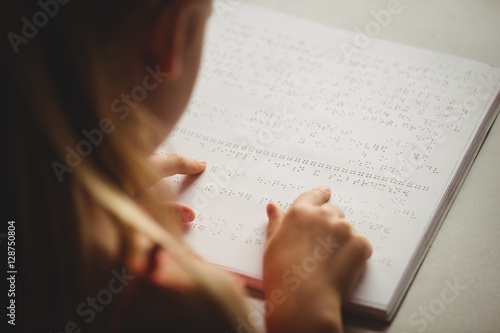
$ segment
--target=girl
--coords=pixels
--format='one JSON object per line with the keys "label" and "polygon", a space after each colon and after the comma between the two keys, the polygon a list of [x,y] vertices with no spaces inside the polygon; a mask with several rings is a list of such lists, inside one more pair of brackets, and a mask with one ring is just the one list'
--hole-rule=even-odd
{"label": "girl", "polygon": [[[16,327],[26,332],[253,332],[244,300],[245,290],[233,276],[209,265],[192,253],[183,240],[182,224],[194,220],[193,210],[174,201],[162,202],[149,197],[146,190],[162,177],[178,174],[196,174],[204,171],[206,163],[175,155],[160,155],[148,157],[170,132],[187,105],[198,72],[205,26],[212,4],[210,0],[40,0],[21,0],[10,3],[1,13],[7,39],[2,44],[2,77],[6,89],[3,129],[9,141],[6,161],[8,182],[6,191],[12,200],[8,204],[16,220],[17,250]],[[341,302],[354,284],[371,252],[370,244],[354,231],[339,208],[329,204],[330,188],[320,188],[301,194],[287,212],[271,202],[267,207],[269,223],[264,261],[264,290],[266,298],[272,304],[265,316],[268,332],[342,332]],[[283,274],[305,258],[316,255],[322,258],[317,269],[304,278],[299,288],[293,290],[283,283]],[[318,251],[317,238],[326,236],[340,246],[331,251]]]}

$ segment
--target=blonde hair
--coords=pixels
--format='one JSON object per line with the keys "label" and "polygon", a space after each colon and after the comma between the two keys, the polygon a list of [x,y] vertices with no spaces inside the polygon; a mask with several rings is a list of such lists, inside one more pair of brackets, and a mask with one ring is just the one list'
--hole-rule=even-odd
{"label": "blonde hair", "polygon": [[[18,318],[23,331],[59,330],[74,317],[76,305],[90,295],[113,265],[110,258],[93,258],[97,250],[89,239],[87,221],[93,217],[92,207],[98,206],[114,223],[114,227],[120,236],[121,262],[127,268],[129,255],[134,249],[133,235],[142,234],[169,251],[173,257],[194,279],[202,290],[218,304],[232,326],[236,329],[237,319],[246,313],[241,291],[237,287],[220,283],[207,265],[194,257],[182,239],[179,226],[154,203],[150,205],[155,218],[145,214],[126,192],[127,185],[144,193],[158,176],[142,153],[160,138],[151,113],[137,108],[124,120],[116,120],[117,130],[112,131],[76,166],[57,173],[55,167],[61,167],[68,152],[67,147],[76,147],[82,139],[81,130],[98,128],[102,119],[113,119],[109,112],[110,96],[118,96],[125,87],[119,85],[120,78],[110,71],[103,53],[109,38],[115,33],[114,27],[135,8],[145,6],[139,0],[119,1],[74,1],[64,7],[59,3],[59,13],[27,43],[19,44],[17,53],[7,44],[2,44],[2,65],[4,87],[8,87],[4,109],[9,119],[4,122],[4,132],[11,139],[7,156],[7,174],[11,177],[7,187],[13,195],[14,216],[18,219],[21,264],[20,273],[20,315],[29,314],[30,318]],[[2,21],[8,30],[19,30],[19,18],[39,10],[37,1],[18,1],[4,8]],[[95,327],[104,330],[106,317],[102,315]]]}

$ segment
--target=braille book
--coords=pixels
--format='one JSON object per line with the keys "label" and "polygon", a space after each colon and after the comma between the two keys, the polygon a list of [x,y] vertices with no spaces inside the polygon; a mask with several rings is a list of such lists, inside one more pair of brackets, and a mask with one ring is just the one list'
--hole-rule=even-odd
{"label": "braille book", "polygon": [[[330,202],[342,207],[355,228],[372,242],[374,251],[364,275],[345,305],[346,312],[381,320],[390,320],[395,313],[498,113],[499,106],[500,70],[488,65],[457,57],[375,39],[359,33],[341,31],[258,7],[243,5],[227,16],[216,15],[210,20],[202,69],[195,92],[185,115],[167,141],[157,151],[208,160],[207,170],[197,178],[179,176],[169,180],[179,190],[179,199],[196,210],[197,218],[187,235],[188,242],[208,262],[247,277],[249,287],[260,288],[267,221],[265,207],[271,200],[287,209],[296,197],[304,191],[320,186],[330,186],[333,194]],[[303,274],[287,273],[283,278],[285,286],[294,287],[316,268],[314,261],[296,259]],[[328,247],[326,240],[318,240],[318,246]]]}

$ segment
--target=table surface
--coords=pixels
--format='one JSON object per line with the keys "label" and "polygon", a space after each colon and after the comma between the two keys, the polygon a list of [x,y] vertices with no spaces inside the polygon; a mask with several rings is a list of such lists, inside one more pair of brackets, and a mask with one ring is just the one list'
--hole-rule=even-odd
{"label": "table surface", "polygon": [[[432,245],[393,322],[387,325],[379,326],[357,320],[346,323],[346,332],[454,332],[500,332],[500,149],[500,121],[496,120],[455,201]],[[500,0],[422,0],[418,1],[400,0],[404,10],[392,19],[389,25],[382,30],[379,38],[460,56],[500,67]],[[239,3],[257,4],[337,28],[354,32],[355,27],[363,28],[372,18],[370,12],[388,8],[388,0],[220,0],[219,1],[232,4],[237,11]],[[437,302],[447,282],[456,283],[466,287],[438,316],[432,315],[426,317],[418,311]],[[257,301],[252,301],[252,306],[260,306]]]}

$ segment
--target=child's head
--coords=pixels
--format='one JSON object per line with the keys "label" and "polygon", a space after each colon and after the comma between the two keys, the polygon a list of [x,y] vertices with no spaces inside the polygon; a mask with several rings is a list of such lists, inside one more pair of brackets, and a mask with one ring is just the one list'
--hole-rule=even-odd
{"label": "child's head", "polygon": [[[77,99],[84,99],[105,111],[97,117],[103,118],[111,112],[122,120],[128,115],[124,107],[135,113],[148,112],[154,114],[153,121],[163,125],[164,129],[170,129],[185,108],[192,90],[199,67],[205,24],[211,12],[212,0],[150,0],[66,1],[52,0],[44,1],[17,1],[4,11],[4,22],[7,26],[9,43],[3,44],[7,62],[14,64],[12,70],[21,70],[25,73],[16,71],[15,75],[26,94],[30,88],[26,81],[38,76],[32,86],[37,84],[42,86],[62,103],[62,111],[71,117],[78,113],[64,95],[69,95],[71,90],[83,91],[80,96],[71,96],[75,103],[83,103]],[[81,112],[80,118],[86,117],[85,113],[92,113],[92,109],[86,104],[87,112]]]}
{"label": "child's head", "polygon": [[[123,267],[134,250],[135,235],[141,233],[176,253],[188,270],[202,272],[204,268],[184,250],[179,226],[152,204],[155,220],[143,213],[130,197],[132,190],[145,191],[157,175],[145,158],[167,135],[184,110],[191,94],[199,66],[205,23],[211,11],[211,0],[49,0],[45,1],[19,0],[2,9],[2,22],[9,34],[9,41],[2,43],[1,78],[7,90],[4,106],[8,120],[3,123],[3,132],[10,139],[6,161],[9,181],[6,191],[10,192],[15,215],[20,221],[17,233],[20,243],[20,264],[23,268],[18,296],[22,301],[19,310],[29,310],[30,320],[22,324],[42,329],[63,330],[61,325],[75,317],[75,307],[109,279],[110,267]],[[112,230],[109,237],[102,237],[103,230]]]}
{"label": "child's head", "polygon": [[[142,94],[146,91],[147,97],[143,102],[147,109],[152,112],[168,131],[178,119],[185,108],[192,91],[199,68],[206,20],[211,12],[212,0],[194,0],[141,1],[128,9],[128,13],[116,19],[109,36],[102,48],[105,53],[104,58],[108,65],[112,65],[115,71],[126,76],[117,80],[124,93],[130,95],[134,104],[143,98]],[[157,86],[158,74],[162,83]],[[150,71],[156,72],[153,76]],[[118,96],[112,96],[113,100]]]}

